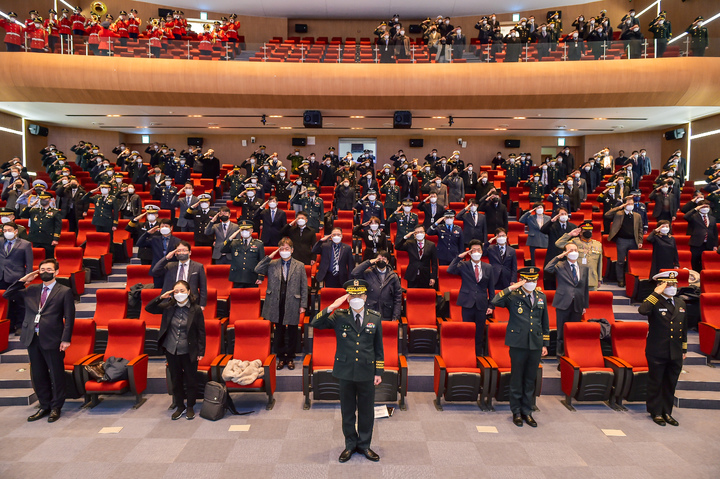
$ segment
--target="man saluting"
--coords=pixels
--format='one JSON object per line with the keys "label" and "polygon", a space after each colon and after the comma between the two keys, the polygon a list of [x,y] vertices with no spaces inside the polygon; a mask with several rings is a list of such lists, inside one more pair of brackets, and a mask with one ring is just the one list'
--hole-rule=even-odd
{"label": "man saluting", "polygon": [[[379,461],[380,457],[370,449],[374,419],[374,408],[375,386],[380,384],[384,366],[382,334],[382,322],[380,313],[365,307],[367,297],[368,283],[361,279],[355,279],[346,282],[343,287],[349,293],[339,298],[326,309],[317,314],[311,323],[312,327],[319,329],[335,329],[337,343],[333,374],[339,381],[342,427],[345,438],[345,448],[339,458],[339,462],[343,463],[349,460],[354,452],[358,452],[372,461]],[[350,309],[338,309],[346,300],[349,304]],[[357,409],[357,431],[355,425],[355,415]]]}

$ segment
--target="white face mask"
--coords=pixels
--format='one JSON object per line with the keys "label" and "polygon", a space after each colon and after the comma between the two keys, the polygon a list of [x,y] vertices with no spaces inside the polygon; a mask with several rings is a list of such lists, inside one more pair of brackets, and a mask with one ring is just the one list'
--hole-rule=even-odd
{"label": "white face mask", "polygon": [[193,191],[192,189],[185,189],[186,196],[187,195],[189,196],[192,195]]}
{"label": "white face mask", "polygon": [[451,219],[446,219],[445,222],[446,225],[451,226],[454,224],[454,219],[450,218]]}
{"label": "white face mask", "polygon": [[297,222],[298,226],[305,226],[306,222],[306,220],[301,218],[302,219],[298,219]]}
{"label": "white face mask", "polygon": [[271,202],[270,201],[269,206],[272,209],[276,209],[277,207],[277,203],[275,202]]}
{"label": "white face mask", "polygon": [[407,206],[404,206],[403,209],[404,212],[409,213],[411,211],[411,207]]}
{"label": "white face mask", "polygon": [[668,188],[667,187],[663,187],[662,189],[661,187],[661,192],[664,193],[664,194],[668,192]]}
{"label": "white face mask", "polygon": [[5,224],[10,222],[10,218],[5,216],[1,217],[0,218],[0,223]]}
{"label": "white face mask", "polygon": [[150,222],[154,222],[156,219],[157,218],[156,215],[152,214],[148,214],[147,216],[147,220]]}
{"label": "white face mask", "polygon": [[250,199],[254,198],[255,194],[254,192],[250,191],[248,191],[247,194],[248,198],[250,198]]}
{"label": "white face mask", "polygon": [[251,235],[251,231],[249,230],[241,230],[240,234],[242,238],[249,238]]}
{"label": "white face mask", "polygon": [[478,262],[480,261],[482,257],[482,253],[475,252],[470,254],[472,260],[476,262]]}
{"label": "white face mask", "polygon": [[625,206],[625,211],[628,212],[628,213],[633,211],[634,209],[634,205],[630,204]]}
{"label": "white face mask", "polygon": [[209,207],[209,203],[205,202],[201,202],[203,203],[200,203],[200,207],[204,210],[208,209]]}
{"label": "white face mask", "polygon": [[291,257],[292,252],[291,251],[283,250],[285,251],[280,251],[280,257],[285,260],[286,260]]}
{"label": "white face mask", "polygon": [[570,188],[571,187],[573,186],[573,181],[568,181],[567,184]]}
{"label": "white face mask", "polygon": [[333,243],[338,244],[342,241],[342,236],[340,235],[333,235],[331,239],[332,239]]}
{"label": "white face mask", "polygon": [[379,225],[375,223],[374,223],[370,225],[370,230],[375,231],[377,231],[379,227]]}
{"label": "white face mask", "polygon": [[171,232],[171,228],[166,226],[160,228],[160,233],[163,235],[169,235]]}
{"label": "white face mask", "polygon": [[418,241],[422,241],[424,239],[425,235],[425,233],[417,233],[415,236],[416,240]]}
{"label": "white face mask", "polygon": [[10,241],[14,239],[15,237],[15,233],[13,232],[4,232],[4,236],[6,240]]}
{"label": "white face mask", "polygon": [[496,240],[496,242],[500,245],[505,245],[507,241],[507,237],[505,236],[498,236]]}
{"label": "white face mask", "polygon": [[65,179],[64,179],[60,182],[64,185],[67,185],[69,182],[69,180]]}
{"label": "white face mask", "polygon": [[700,209],[700,213],[703,214],[707,215],[708,214],[710,209],[706,207]]}
{"label": "white face mask", "polygon": [[371,202],[376,200],[376,196],[374,195],[370,195],[369,197],[368,195],[368,200],[371,201]]}
{"label": "white face mask", "polygon": [[351,308],[355,310],[359,310],[363,309],[365,302],[365,300],[361,298],[353,298],[348,301]]}
{"label": "white face mask", "polygon": [[574,261],[578,260],[579,254],[577,251],[571,251],[573,252],[569,252],[567,256],[569,260]]}
{"label": "white face mask", "polygon": [[665,235],[669,234],[670,228],[668,227],[661,227],[660,229],[660,233]]}
{"label": "white face mask", "polygon": [[665,294],[667,296],[672,297],[676,295],[677,291],[677,287],[675,286],[667,286],[664,291],[663,294]]}
{"label": "white face mask", "polygon": [[470,211],[474,213],[477,212],[477,207],[476,205],[472,205],[471,207],[470,205]]}
{"label": "white face mask", "polygon": [[389,184],[391,185],[395,185],[396,181],[394,180],[389,180]]}
{"label": "white face mask", "polygon": [[537,283],[535,282],[525,282],[522,287],[528,292],[530,292],[534,291],[537,285]]}
{"label": "white face mask", "polygon": [[174,293],[174,297],[177,302],[180,303],[184,303],[188,298],[188,294],[186,293]]}
{"label": "white face mask", "polygon": [[566,215],[561,215],[559,216],[559,220],[562,224],[563,223],[567,222],[568,218],[568,216]]}
{"label": "white face mask", "polygon": [[429,201],[432,203],[436,203],[437,202],[437,198],[435,197],[431,197]]}
{"label": "white face mask", "polygon": [[129,194],[133,194],[135,193],[135,189],[133,188],[128,188],[128,192]]}
{"label": "white face mask", "polygon": [[107,188],[101,188],[101,190],[100,190],[102,195],[107,195],[109,193],[109,189]]}

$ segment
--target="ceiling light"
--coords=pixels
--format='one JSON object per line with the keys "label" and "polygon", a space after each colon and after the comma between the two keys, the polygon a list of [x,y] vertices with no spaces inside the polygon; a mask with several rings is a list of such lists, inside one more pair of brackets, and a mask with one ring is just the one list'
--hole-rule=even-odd
{"label": "ceiling light", "polygon": [[207,128],[211,129],[220,129],[220,127],[218,126],[211,126]]}
{"label": "ceiling light", "polygon": [[498,131],[505,131],[508,129],[506,128],[496,128],[493,130]]}
{"label": "ceiling light", "polygon": [[606,120],[606,118],[598,117],[596,118],[592,118],[595,120]]}
{"label": "ceiling light", "polygon": [[555,127],[558,129],[566,129],[567,127],[567,125],[559,125]]}
{"label": "ceiling light", "polygon": [[203,116],[204,115],[188,115],[188,117],[193,118],[199,118]]}
{"label": "ceiling light", "polygon": [[281,118],[284,116],[280,115],[269,115],[269,118]]}
{"label": "ceiling light", "polygon": [[361,130],[365,128],[359,127],[351,127],[351,130]]}
{"label": "ceiling light", "polygon": [[446,117],[442,116],[434,116],[431,118],[436,119],[443,119]]}
{"label": "ceiling light", "polygon": [[289,130],[293,128],[291,127],[280,127],[280,129],[287,130]]}
{"label": "ceiling light", "polygon": [[527,118],[523,116],[515,116],[517,117],[513,117],[513,119],[518,120],[523,120]]}
{"label": "ceiling light", "polygon": [[108,117],[120,117],[122,116],[118,114],[114,114],[112,115],[109,114],[105,116]]}
{"label": "ceiling light", "polygon": [[423,128],[423,130],[436,130],[436,128]]}
{"label": "ceiling light", "polygon": [[359,115],[352,115],[354,116],[350,116],[350,118],[355,119],[361,119],[365,118],[365,116]]}
{"label": "ceiling light", "polygon": [[578,130],[573,128],[568,131],[576,131]]}

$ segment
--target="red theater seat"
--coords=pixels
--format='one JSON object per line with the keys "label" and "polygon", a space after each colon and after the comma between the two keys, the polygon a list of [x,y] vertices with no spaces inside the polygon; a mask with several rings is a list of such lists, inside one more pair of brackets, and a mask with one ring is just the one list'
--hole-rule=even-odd
{"label": "red theater seat", "polygon": [[627,263],[627,272],[625,273],[626,291],[626,295],[634,300],[645,297],[650,292],[649,287],[649,276],[652,263],[652,250],[632,250],[628,252]]}
{"label": "red theater seat", "polygon": [[127,292],[123,289],[100,289],[96,291],[96,308],[93,319],[97,328],[96,339],[96,353],[100,353],[104,352],[108,337],[108,325],[111,320],[125,319],[127,315],[127,305],[128,299]]}
{"label": "red theater seat", "polygon": [[392,402],[399,402],[401,410],[407,409],[405,402],[405,398],[407,394],[408,368],[405,356],[399,353],[399,326],[397,321],[382,321],[383,346],[384,360],[384,370],[382,376],[382,381],[380,385],[376,386],[375,399],[375,403]]}
{"label": "red theater seat", "polygon": [[704,251],[702,254],[702,258],[703,270],[720,270],[720,256],[717,252],[711,251]]}
{"label": "red theater seat", "polygon": [[444,293],[449,291],[455,289],[459,290],[462,284],[462,280],[460,276],[447,273],[448,267],[447,265],[445,266],[439,266],[438,273],[438,287],[440,292]]}
{"label": "red theater seat", "polygon": [[700,279],[701,293],[707,293],[720,292],[720,269],[710,269],[704,268],[700,273]]}
{"label": "red theater seat", "polygon": [[111,273],[112,267],[112,255],[110,251],[110,233],[104,233],[90,232],[86,234],[84,259],[83,262],[89,266],[94,272],[98,270],[101,280],[105,278]]}
{"label": "red theater seat", "polygon": [[610,367],[614,369],[615,374],[624,374],[623,387],[620,391],[616,389],[614,399],[616,404],[622,408],[622,400],[633,401],[645,401],[647,397],[647,383],[648,367],[645,352],[648,330],[648,323],[639,321],[626,321],[613,324],[611,337],[614,356],[625,364],[621,369],[611,362]]}
{"label": "red theater seat", "polygon": [[65,350],[65,354],[63,359],[64,365],[66,384],[66,388],[68,397],[76,399],[82,397],[85,393],[83,378],[82,373],[84,369],[84,364],[94,357],[94,353],[96,334],[95,322],[90,319],[76,318],[73,325],[72,340],[71,345]]}
{"label": "red theater seat", "polygon": [[443,321],[436,316],[436,291],[433,289],[409,289],[406,294],[406,317],[401,317],[401,322],[403,330],[403,337],[405,338],[407,351],[414,353],[435,353],[437,348],[437,337],[438,323]]}
{"label": "red theater seat", "polygon": [[589,304],[584,317],[585,320],[598,319],[602,318],[607,320],[611,324],[615,324],[615,318],[613,308],[613,293],[609,291],[589,291]]}
{"label": "red theater seat", "polygon": [[708,359],[708,363],[714,359],[720,359],[720,293],[703,293],[700,298],[701,314],[701,320],[698,326],[700,350]]}
{"label": "red theater seat", "polygon": [[136,284],[154,284],[154,278],[150,274],[151,265],[128,265],[126,270],[127,274],[127,279],[125,291],[129,292],[130,288]]}
{"label": "red theater seat", "polygon": [[311,352],[305,355],[303,362],[303,386],[304,402],[303,409],[309,409],[311,405],[310,398],[310,392],[312,391],[314,400],[339,400],[339,381],[332,374],[336,349],[336,340],[335,331],[331,329],[313,329],[313,339]]}
{"label": "red theater seat", "polygon": [[477,402],[479,407],[483,407],[479,399],[482,382],[482,377],[478,359],[475,355],[475,324],[463,322],[445,322],[440,329],[440,355],[435,355],[434,368],[434,389],[435,395],[434,404],[437,410],[442,411],[441,397],[444,397],[445,401],[470,401]]}
{"label": "red theater seat", "polygon": [[77,298],[85,292],[85,271],[83,265],[83,259],[84,255],[82,249],[78,247],[56,247],[55,252],[55,257],[62,261],[61,266],[56,277],[62,283],[68,286],[72,289],[74,296]]}

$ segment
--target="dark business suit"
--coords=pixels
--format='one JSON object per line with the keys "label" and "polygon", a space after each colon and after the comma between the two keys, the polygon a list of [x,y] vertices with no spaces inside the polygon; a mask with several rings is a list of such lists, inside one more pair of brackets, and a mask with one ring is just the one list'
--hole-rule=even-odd
{"label": "dark business suit", "polygon": [[145,310],[152,314],[162,314],[161,322],[158,340],[158,350],[165,352],[170,377],[172,385],[173,403],[180,407],[184,404],[187,395],[187,405],[190,409],[195,405],[197,394],[197,381],[198,357],[204,356],[206,345],[204,315],[200,305],[188,303],[189,310],[187,316],[186,328],[187,332],[187,354],[174,354],[164,349],[164,344],[171,326],[172,320],[178,307],[174,299],[163,299],[159,296],[146,305]]}
{"label": "dark business suit", "polygon": [[[190,286],[190,292],[194,294],[198,299],[198,304],[203,307],[207,304],[207,280],[203,264],[190,260],[189,261],[185,275]],[[172,289],[177,281],[179,263],[175,257],[170,263],[165,256],[161,260],[156,263],[151,270],[151,274],[154,278],[159,276],[163,278],[162,293]]]}
{"label": "dark business suit", "polygon": [[257,224],[259,218],[262,222],[261,240],[265,246],[278,246],[278,242],[282,238],[281,231],[283,227],[287,224],[287,218],[286,213],[282,210],[276,207],[274,219],[272,217],[272,212],[270,209],[258,210],[255,215],[255,223]]}
{"label": "dark business suit", "polygon": [[418,197],[419,187],[418,179],[414,176],[409,179],[406,175],[402,175],[398,181],[399,185],[401,189],[401,199],[409,199],[413,201],[417,201]]}
{"label": "dark business suit", "polygon": [[506,245],[504,258],[501,253],[500,246],[495,244],[490,246],[486,245],[483,254],[488,258],[489,262],[492,267],[494,272],[495,289],[504,289],[517,280],[517,257],[515,249]]}
{"label": "dark business suit", "polygon": [[319,254],[320,258],[316,277],[319,282],[324,282],[324,287],[333,288],[340,288],[350,277],[350,272],[355,268],[355,261],[350,246],[341,242],[336,246],[339,247],[338,269],[338,273],[334,276],[332,269],[335,244],[331,241],[318,241],[313,247],[312,254],[316,255]]}
{"label": "dark business suit", "polygon": [[557,324],[557,356],[564,355],[564,332],[563,325],[567,322],[579,322],[582,318],[583,310],[587,308],[589,304],[588,268],[575,261],[577,279],[573,278],[571,263],[567,261],[559,262],[560,258],[556,256],[545,266],[545,271],[556,275],[556,291],[553,302],[553,306],[556,310]]}
{"label": "dark business suit", "polygon": [[688,228],[691,232],[689,243],[691,254],[691,259],[692,269],[698,272],[702,270],[702,251],[711,251],[718,246],[718,231],[715,217],[710,212],[707,216],[708,225],[706,226],[702,214],[693,209],[683,215],[688,224]]}
{"label": "dark business suit", "polygon": [[471,239],[476,239],[480,241],[484,244],[487,240],[487,226],[484,214],[477,212],[475,214],[475,219],[473,219],[473,214],[470,210],[458,213],[456,219],[463,221],[463,240],[466,248]]}
{"label": "dark business suit", "polygon": [[[423,222],[423,226],[426,230],[436,222],[440,218],[444,216],[445,208],[440,205],[436,203],[434,205],[428,201],[419,205],[419,210],[425,213],[424,221]],[[435,210],[433,215],[433,205]]]}
{"label": "dark business suit", "polygon": [[[159,233],[154,233],[150,236],[146,231],[138,239],[137,244],[138,248],[146,247],[151,249],[152,257],[151,264],[153,268],[156,264],[170,252],[175,250],[180,245],[180,239],[170,234],[167,238],[167,248],[165,245],[164,237]],[[161,270],[158,275],[154,277],[154,288],[162,288],[164,280],[164,275]],[[174,257],[171,261],[175,261]]]}
{"label": "dark business suit", "polygon": [[[543,267],[547,265],[550,260],[563,252],[563,249],[556,246],[556,242],[565,234],[577,228],[577,226],[568,221],[565,224],[564,229],[562,223],[558,220],[554,222],[550,221],[546,221],[540,229],[540,232],[547,235],[548,240],[545,260]],[[544,288],[547,290],[554,290],[556,282],[554,274],[546,272],[544,272]]]}
{"label": "dark business suit", "polygon": [[37,335],[35,331],[35,319],[40,307],[40,301],[44,284],[36,284],[25,288],[24,282],[16,281],[4,293],[4,298],[24,301],[25,312],[20,339],[20,343],[27,348],[31,366],[31,378],[41,409],[61,409],[64,403],[66,395],[64,369],[64,353],[59,350],[61,342],[71,343],[75,314],[74,298],[71,289],[56,282],[48,295],[40,315]]}
{"label": "dark business suit", "polygon": [[488,308],[495,308],[489,303],[495,294],[495,287],[494,272],[492,266],[481,261],[478,265],[480,270],[480,281],[476,281],[475,264],[471,261],[463,261],[457,256],[448,267],[448,273],[461,276],[462,281],[456,304],[462,308],[462,316],[463,322],[471,322],[476,324],[475,345],[476,356],[484,356],[484,335]]}
{"label": "dark business suit", "polygon": [[[33,259],[32,244],[28,241],[15,237],[8,253],[6,244],[9,242],[3,238],[0,242],[0,289],[7,289],[11,284],[33,271]],[[8,306],[8,317],[11,322],[11,331],[21,327],[25,311],[24,301],[10,300]]]}
{"label": "dark business suit", "polygon": [[402,289],[400,279],[396,272],[391,269],[389,265],[386,267],[386,271],[384,275],[380,273],[376,267],[366,260],[354,268],[351,273],[352,279],[363,279],[368,282],[368,288],[366,304],[368,308],[379,312],[384,320],[400,320],[402,307]]}
{"label": "dark business suit", "polygon": [[292,257],[306,265],[311,265],[311,260],[315,260],[315,256],[312,252],[312,248],[316,242],[316,231],[312,228],[306,225],[303,229],[296,225],[290,226],[290,224],[286,224],[280,231],[281,237],[289,237],[293,243],[293,253]]}
{"label": "dark business suit", "polygon": [[[397,250],[407,251],[409,258],[409,262],[405,274],[405,278],[407,282],[408,288],[435,288],[437,284],[438,270],[439,266],[435,244],[426,238],[423,241],[423,253],[420,257],[417,240],[400,238],[396,246]],[[435,281],[433,287],[429,283],[431,279]]]}

